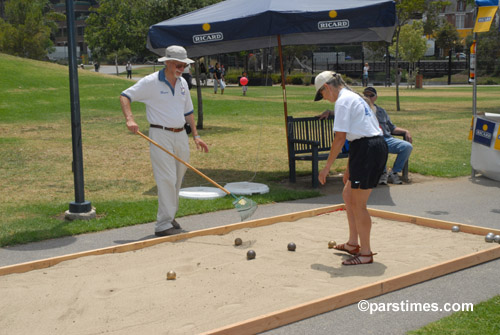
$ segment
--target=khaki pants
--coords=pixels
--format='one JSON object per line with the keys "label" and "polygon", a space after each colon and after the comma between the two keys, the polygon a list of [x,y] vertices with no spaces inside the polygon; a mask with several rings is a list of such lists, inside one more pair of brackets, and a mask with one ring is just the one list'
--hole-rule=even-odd
{"label": "khaki pants", "polygon": [[[165,230],[172,227],[171,223],[175,216],[178,209],[179,201],[179,192],[187,167],[154,145],[150,143],[150,156],[154,175],[158,191],[158,207],[157,220],[155,228],[156,232]],[[189,148],[188,137],[185,131],[176,133],[158,128],[150,128],[149,134],[151,138],[170,152],[174,154],[183,160],[189,163]]]}

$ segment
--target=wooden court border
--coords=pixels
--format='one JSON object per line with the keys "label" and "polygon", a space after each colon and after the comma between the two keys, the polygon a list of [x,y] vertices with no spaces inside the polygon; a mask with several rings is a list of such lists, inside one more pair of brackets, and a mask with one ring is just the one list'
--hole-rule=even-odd
{"label": "wooden court border", "polygon": [[[373,283],[337,294],[329,296],[263,315],[206,332],[203,334],[254,334],[275,328],[355,303],[438,277],[489,261],[500,258],[500,246],[474,253]],[[22,273],[50,267],[62,262],[88,256],[127,252],[141,249],[167,242],[173,242],[200,236],[215,235],[224,235],[239,229],[260,227],[282,222],[292,222],[301,219],[325,214],[345,209],[344,203],[320,208],[238,223],[219,227],[211,228],[143,241],[133,242],[121,245],[60,256],[7,266],[0,267],[0,276],[16,273]],[[486,228],[446,221],[438,220],[374,209],[369,209],[370,216],[403,222],[439,229],[451,230],[452,226],[458,226],[461,233],[484,235],[490,232],[500,235],[500,230]]]}

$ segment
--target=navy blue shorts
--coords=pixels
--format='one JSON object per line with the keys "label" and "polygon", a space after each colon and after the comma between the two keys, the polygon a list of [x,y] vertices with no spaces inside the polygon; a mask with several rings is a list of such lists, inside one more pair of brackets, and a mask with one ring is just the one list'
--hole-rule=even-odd
{"label": "navy blue shorts", "polygon": [[388,148],[383,136],[376,136],[374,137],[364,137],[350,142],[349,153],[349,171],[351,184],[351,188],[360,189],[371,189],[377,186],[380,178],[385,168],[388,156]]}

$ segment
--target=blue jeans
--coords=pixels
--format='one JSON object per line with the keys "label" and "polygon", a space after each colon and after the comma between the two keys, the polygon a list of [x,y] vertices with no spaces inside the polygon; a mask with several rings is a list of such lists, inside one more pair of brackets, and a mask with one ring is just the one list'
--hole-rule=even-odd
{"label": "blue jeans", "polygon": [[402,140],[392,137],[384,137],[387,144],[389,153],[393,154],[397,154],[397,157],[394,163],[392,170],[393,172],[398,173],[402,171],[411,153],[413,148],[412,144],[406,141]]}

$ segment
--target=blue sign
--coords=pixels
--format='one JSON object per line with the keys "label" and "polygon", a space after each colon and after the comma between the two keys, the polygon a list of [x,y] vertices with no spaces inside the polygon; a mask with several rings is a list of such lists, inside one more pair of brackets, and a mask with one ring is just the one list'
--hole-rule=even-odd
{"label": "blue sign", "polygon": [[492,139],[494,138],[493,132],[495,127],[495,123],[490,121],[479,118],[477,118],[476,125],[474,132],[474,136],[473,141],[480,144],[490,147]]}
{"label": "blue sign", "polygon": [[475,2],[478,7],[487,6],[498,6],[499,4],[499,0],[476,0]]}

